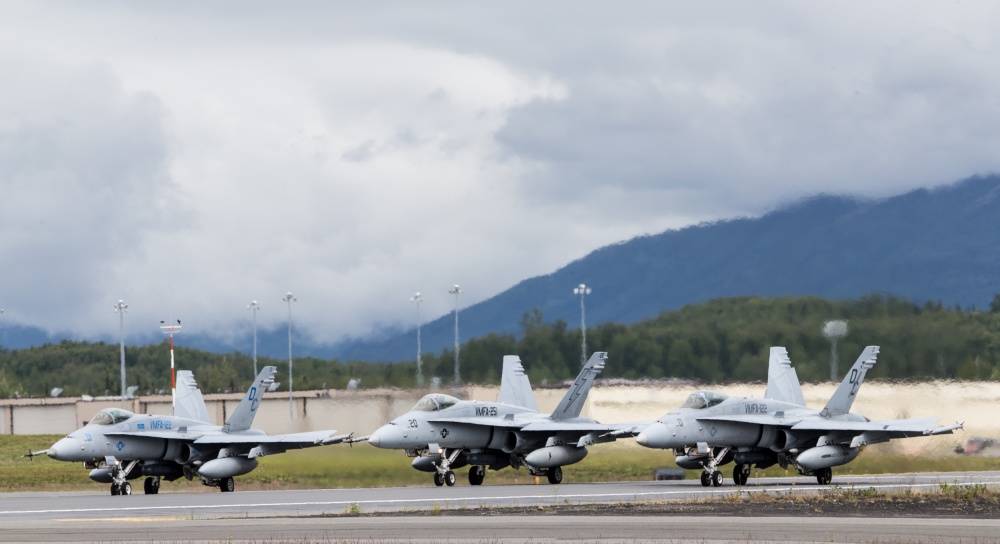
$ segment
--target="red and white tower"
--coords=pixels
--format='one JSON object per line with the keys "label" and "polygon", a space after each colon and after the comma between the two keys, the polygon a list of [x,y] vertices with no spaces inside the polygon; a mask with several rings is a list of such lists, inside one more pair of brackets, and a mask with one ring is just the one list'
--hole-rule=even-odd
{"label": "red and white tower", "polygon": [[182,325],[180,320],[178,319],[175,324],[168,324],[163,321],[160,322],[160,328],[163,333],[168,336],[169,340],[170,360],[170,380],[172,404],[172,409],[175,409],[176,393],[175,364],[174,349],[174,335],[180,332]]}

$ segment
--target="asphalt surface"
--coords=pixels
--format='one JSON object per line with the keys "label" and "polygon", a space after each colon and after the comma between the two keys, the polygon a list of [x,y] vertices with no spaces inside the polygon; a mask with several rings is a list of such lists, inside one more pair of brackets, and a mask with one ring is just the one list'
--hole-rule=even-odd
{"label": "asphalt surface", "polygon": [[[657,539],[815,541],[881,541],[1000,542],[1000,520],[895,518],[878,520],[851,518],[703,517],[549,516],[316,518],[325,514],[426,511],[443,509],[588,503],[595,504],[678,499],[722,500],[738,491],[733,485],[705,489],[696,481],[650,481],[589,484],[431,487],[261,491],[222,493],[170,493],[166,482],[160,495],[109,496],[103,486],[96,485],[93,492],[0,493],[0,541],[133,540],[253,540],[258,541],[364,539],[420,541],[459,540],[492,541],[499,539]],[[846,477],[835,477],[834,483],[842,488],[873,488],[888,492],[937,487],[943,483],[1000,485],[1000,472],[934,473]],[[831,489],[808,478],[770,478],[753,480],[743,490],[768,493],[816,494]]]}

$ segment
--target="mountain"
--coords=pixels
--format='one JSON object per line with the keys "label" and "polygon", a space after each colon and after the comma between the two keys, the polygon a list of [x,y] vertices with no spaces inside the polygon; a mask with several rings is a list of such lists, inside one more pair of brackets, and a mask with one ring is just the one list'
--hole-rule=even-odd
{"label": "mountain", "polygon": [[[579,322],[579,302],[570,291],[582,281],[594,289],[586,301],[588,325],[609,322],[632,323],[684,305],[726,296],[747,295],[774,296],[811,295],[839,299],[857,297],[872,293],[889,293],[919,302],[933,300],[949,305],[986,307],[1000,287],[1000,176],[981,176],[936,189],[922,189],[886,199],[873,200],[823,195],[807,199],[756,218],[735,219],[673,230],[600,248],[548,275],[527,279],[498,295],[462,310],[460,322],[464,339],[495,332],[518,333],[523,314],[537,307],[547,321],[564,320],[573,325]],[[412,357],[415,340],[413,331],[377,340],[339,345],[338,356],[365,360],[398,360]],[[452,318],[449,314],[423,326],[423,345],[428,352],[450,347],[452,340]]]}
{"label": "mountain", "polygon": [[[879,200],[823,195],[797,202],[757,218],[743,218],[698,225],[642,237],[600,248],[552,273],[527,279],[491,298],[461,310],[462,339],[493,333],[520,333],[522,315],[537,308],[548,322],[562,319],[574,327],[579,321],[579,301],[570,291],[582,281],[594,289],[586,301],[588,326],[609,322],[632,323],[685,305],[733,295],[785,296],[810,295],[838,299],[852,298],[874,293],[894,294],[917,302],[932,300],[951,305],[986,307],[1000,287],[1000,176],[979,176],[940,188],[919,190]],[[296,336],[295,354],[375,361],[411,360],[415,346],[415,331],[385,331],[368,339],[326,345]],[[63,339],[38,329],[5,323],[0,333],[0,345],[22,347]],[[423,346],[428,353],[451,347],[452,319],[450,313],[422,326]],[[183,345],[218,352],[249,351],[249,337],[224,340],[205,335],[184,334]],[[260,331],[260,353],[277,357],[286,354],[285,328],[280,327]],[[158,342],[160,337],[150,336],[148,342]]]}

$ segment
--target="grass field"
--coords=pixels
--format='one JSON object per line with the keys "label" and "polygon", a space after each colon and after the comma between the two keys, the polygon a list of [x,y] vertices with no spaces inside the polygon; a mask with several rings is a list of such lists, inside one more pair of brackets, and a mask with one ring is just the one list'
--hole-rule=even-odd
{"label": "grass field", "polygon": [[[303,450],[262,458],[258,470],[237,479],[241,489],[283,488],[380,487],[430,484],[431,474],[410,469],[410,460],[400,452],[377,449],[366,444],[358,444],[353,447],[341,445]],[[44,457],[29,460],[23,456],[29,450],[45,449],[60,437],[51,435],[25,435],[21,436],[0,436],[0,491],[93,489],[97,484],[89,480],[82,464],[61,462]],[[589,482],[651,479],[655,468],[674,467],[672,452],[639,447],[630,441],[591,447],[589,456],[581,463],[563,468],[565,482]],[[888,444],[869,448],[851,464],[835,469],[836,474],[869,474],[899,472],[978,470],[1000,470],[1000,459],[954,455],[910,456],[894,451]],[[488,473],[487,483],[531,483],[535,480],[524,470],[506,470]],[[178,481],[165,485],[164,490],[209,490],[197,482]],[[754,475],[794,475],[794,471],[786,471],[773,467]],[[464,468],[459,472],[459,485],[467,485]],[[697,471],[688,471],[688,478],[697,478]]]}

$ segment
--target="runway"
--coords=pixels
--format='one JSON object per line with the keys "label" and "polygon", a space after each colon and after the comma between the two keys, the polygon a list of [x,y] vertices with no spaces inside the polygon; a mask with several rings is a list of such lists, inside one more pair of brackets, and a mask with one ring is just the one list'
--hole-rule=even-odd
{"label": "runway", "polygon": [[[812,478],[758,478],[745,487],[702,488],[698,481],[655,481],[588,484],[427,487],[260,491],[226,493],[169,493],[169,483],[160,495],[109,496],[102,485],[90,492],[0,493],[0,541],[78,540],[82,538],[103,541],[149,539],[186,540],[327,540],[359,538],[392,540],[522,538],[569,538],[572,533],[583,539],[621,538],[628,539],[686,538],[715,539],[727,534],[744,542],[749,527],[772,540],[811,540],[799,531],[787,531],[796,522],[782,518],[611,516],[447,516],[348,518],[316,518],[330,514],[437,511],[455,508],[486,508],[572,504],[610,504],[670,500],[723,500],[738,493],[811,494],[831,492],[832,487],[816,485]],[[932,519],[913,524],[913,518],[899,518],[860,523],[854,518],[822,518],[825,525],[808,517],[809,534],[828,542],[832,531],[839,537],[860,532],[867,540],[898,541],[893,535],[912,535],[915,526],[925,540],[958,541],[967,537],[981,543],[1000,536],[1000,520]],[[886,492],[937,488],[942,484],[1000,486],[1000,472],[976,472],[837,477],[834,482],[839,489],[878,489]],[[706,524],[717,529],[706,533]]]}

